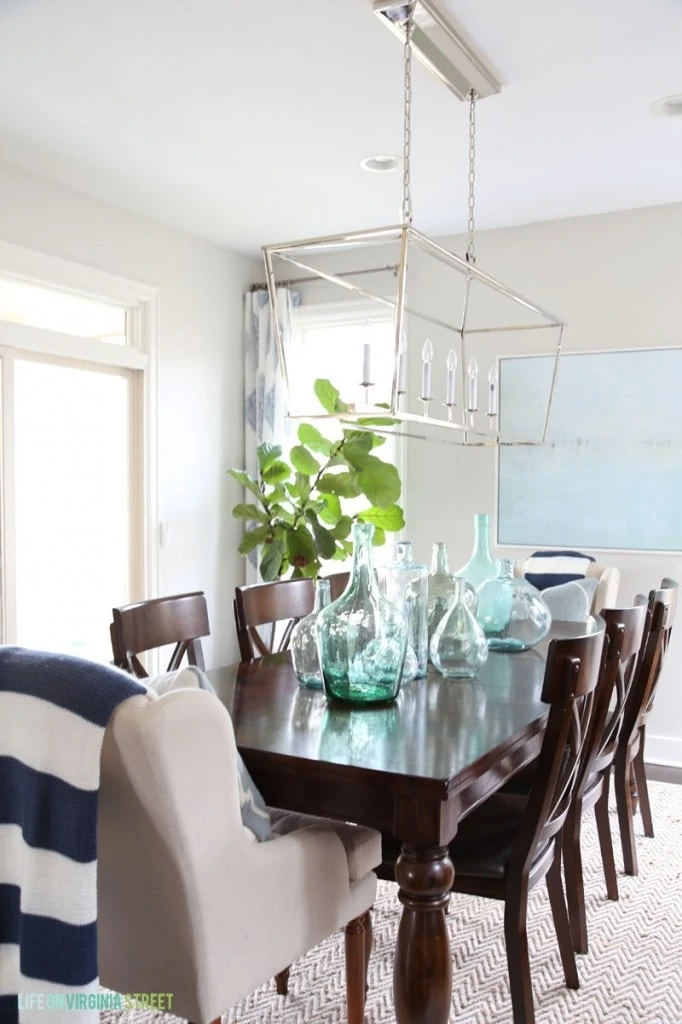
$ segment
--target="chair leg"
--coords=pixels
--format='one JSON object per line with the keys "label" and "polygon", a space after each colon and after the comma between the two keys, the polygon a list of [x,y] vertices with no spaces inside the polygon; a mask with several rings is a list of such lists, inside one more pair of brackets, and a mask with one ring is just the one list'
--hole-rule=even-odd
{"label": "chair leg", "polygon": [[275,976],[276,990],[278,995],[288,995],[288,987],[290,968],[288,967]]}
{"label": "chair leg", "polygon": [[611,832],[608,806],[609,800],[609,792],[610,772],[604,774],[602,794],[595,805],[595,815],[604,873],[608,899],[615,901],[619,900],[617,877]]}
{"label": "chair leg", "polygon": [[581,849],[582,801],[573,803],[564,826],[563,837],[564,871],[568,912],[573,947],[576,953],[586,954],[588,950],[585,901]]}
{"label": "chair leg", "polygon": [[644,735],[642,731],[640,735],[640,745],[638,753],[633,762],[633,766],[639,799],[639,808],[641,813],[645,836],[652,838],[654,837],[653,823],[652,819],[644,761]]}
{"label": "chair leg", "polygon": [[348,1024],[363,1024],[364,1015],[366,984],[366,955],[365,940],[366,914],[362,914],[348,923],[345,928],[346,987],[347,995],[347,1014]]}
{"label": "chair leg", "polygon": [[522,883],[515,892],[507,894],[505,901],[504,923],[506,948],[513,1017],[513,1024],[534,1024],[535,1020],[526,925],[527,903],[528,896],[527,883]]}
{"label": "chair leg", "polygon": [[[569,917],[564,897],[561,874],[561,840],[557,839],[555,846],[555,854],[550,868],[546,876],[546,882],[559,949],[567,987],[573,989],[579,989],[579,981]],[[584,915],[584,898],[583,900],[583,917]],[[585,946],[586,944],[586,929],[585,931]]]}
{"label": "chair leg", "polygon": [[617,758],[614,768],[614,783],[625,874],[637,875],[638,871],[630,782],[630,765],[625,759]]}
{"label": "chair leg", "polygon": [[368,981],[369,965],[373,944],[373,931],[371,909],[366,912],[365,919],[365,936],[364,940],[365,950],[365,996],[368,992]]}

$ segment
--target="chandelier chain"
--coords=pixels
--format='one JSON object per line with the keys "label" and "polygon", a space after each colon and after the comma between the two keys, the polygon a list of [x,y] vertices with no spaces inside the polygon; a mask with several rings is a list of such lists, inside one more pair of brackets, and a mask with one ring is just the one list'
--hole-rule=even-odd
{"label": "chandelier chain", "polygon": [[469,94],[468,173],[468,237],[466,258],[469,263],[475,264],[475,186],[476,182],[475,173],[476,143],[476,103],[477,95],[473,87]]}
{"label": "chandelier chain", "polygon": [[412,222],[411,176],[411,157],[412,131],[411,127],[412,111],[412,36],[413,32],[415,3],[411,2],[407,6],[407,15],[405,21],[404,63],[404,128],[403,151],[403,192],[402,215],[403,224],[408,225]]}

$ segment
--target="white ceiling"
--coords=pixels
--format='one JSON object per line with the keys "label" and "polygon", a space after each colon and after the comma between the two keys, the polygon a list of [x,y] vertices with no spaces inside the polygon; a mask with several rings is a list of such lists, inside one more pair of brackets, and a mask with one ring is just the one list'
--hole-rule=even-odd
{"label": "white ceiling", "polygon": [[[371,13],[371,0],[79,0],[4,0],[0,5],[0,157],[84,192],[241,251],[256,251],[261,244],[396,222],[401,198],[400,176],[369,174],[359,169],[360,158],[376,152],[399,153],[402,135],[402,48]],[[651,117],[651,101],[682,90],[682,3],[673,0],[450,0],[447,5],[502,76],[503,93],[479,103],[478,224],[483,228],[682,201],[682,118]],[[463,229],[466,222],[466,107],[418,66],[415,71],[413,186],[415,225],[433,235]]]}

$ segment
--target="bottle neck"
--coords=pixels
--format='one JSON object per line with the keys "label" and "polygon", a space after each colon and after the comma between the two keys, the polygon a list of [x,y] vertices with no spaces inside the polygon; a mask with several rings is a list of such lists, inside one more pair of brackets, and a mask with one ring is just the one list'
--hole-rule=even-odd
{"label": "bottle neck", "polygon": [[489,560],[493,559],[490,547],[489,530],[489,516],[486,514],[479,514],[474,516],[474,553]]}
{"label": "bottle neck", "polygon": [[374,528],[371,524],[355,523],[353,530],[353,542],[354,546],[353,557],[353,578],[357,581],[369,581],[373,573],[372,544]]}
{"label": "bottle neck", "polygon": [[450,575],[447,548],[444,542],[436,542],[433,546],[431,568],[432,573],[445,574]]}
{"label": "bottle neck", "polygon": [[403,541],[402,542],[398,542],[396,550],[396,559],[398,563],[408,565],[413,563],[413,541]]}
{"label": "bottle neck", "polygon": [[330,581],[326,579],[318,577],[316,584],[315,594],[314,613],[318,613],[320,611],[331,602]]}

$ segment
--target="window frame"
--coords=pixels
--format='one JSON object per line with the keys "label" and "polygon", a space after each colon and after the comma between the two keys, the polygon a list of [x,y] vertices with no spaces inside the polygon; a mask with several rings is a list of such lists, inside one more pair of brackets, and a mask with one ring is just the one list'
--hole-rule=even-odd
{"label": "window frame", "polygon": [[27,359],[128,376],[130,383],[130,444],[131,600],[136,600],[159,593],[159,554],[157,540],[158,499],[157,410],[159,294],[156,287],[43,253],[0,241],[0,275],[125,307],[127,344],[120,345],[0,320],[1,397],[0,428],[0,454],[3,470],[0,486],[0,643],[15,635],[16,617],[11,602],[16,591],[14,500],[13,376],[15,359]]}

